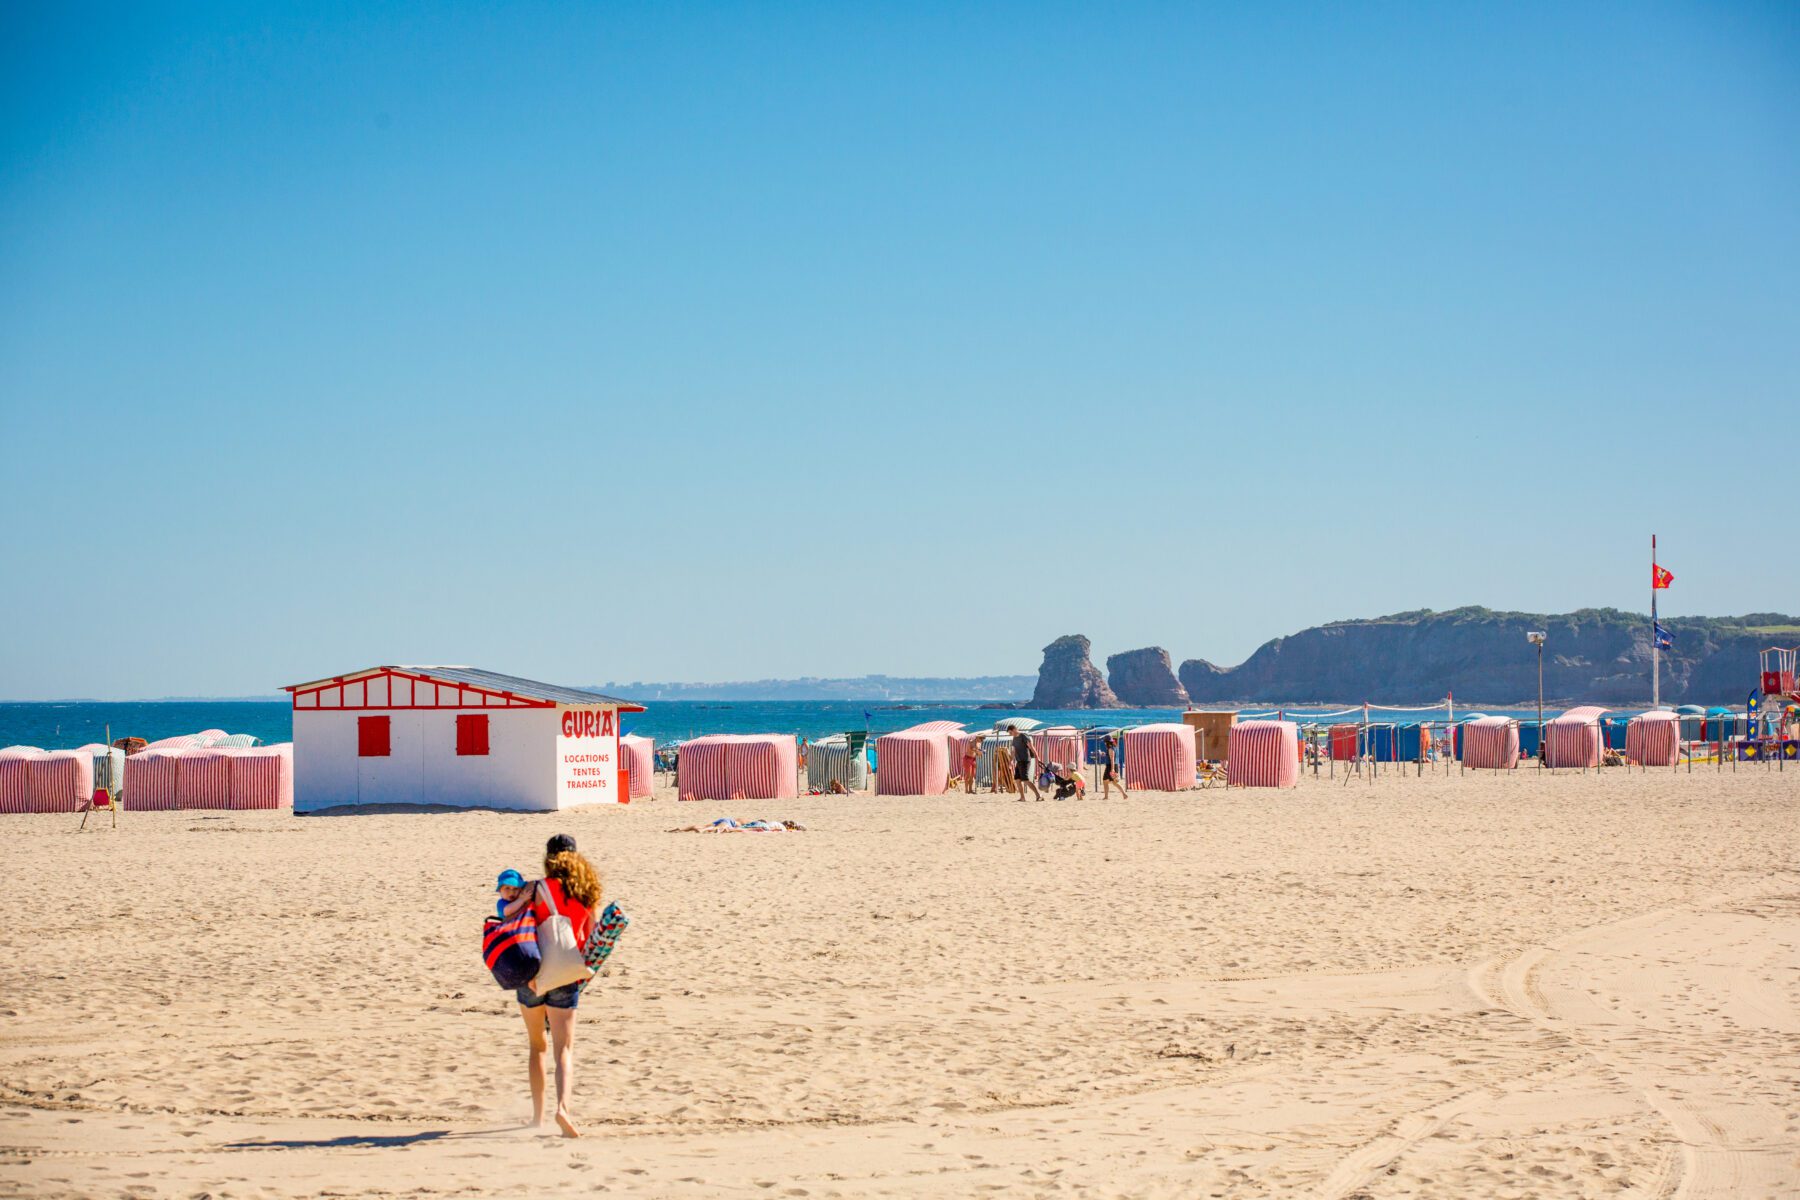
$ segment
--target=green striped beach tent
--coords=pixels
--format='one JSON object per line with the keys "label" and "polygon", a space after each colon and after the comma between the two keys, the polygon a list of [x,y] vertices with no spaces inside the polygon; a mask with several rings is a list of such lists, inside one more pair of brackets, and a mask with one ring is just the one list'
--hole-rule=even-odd
{"label": "green striped beach tent", "polygon": [[807,748],[807,790],[825,792],[834,780],[851,792],[860,792],[869,790],[869,775],[865,749],[865,731],[855,731],[849,734],[839,734],[812,741]]}

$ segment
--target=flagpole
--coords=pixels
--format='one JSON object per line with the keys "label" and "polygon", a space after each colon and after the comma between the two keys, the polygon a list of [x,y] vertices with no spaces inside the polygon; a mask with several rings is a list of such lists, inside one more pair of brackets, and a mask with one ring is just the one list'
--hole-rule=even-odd
{"label": "flagpole", "polygon": [[1652,709],[1660,708],[1660,646],[1657,621],[1656,536],[1653,532],[1652,539],[1652,596],[1651,605],[1652,627],[1652,662],[1653,684]]}

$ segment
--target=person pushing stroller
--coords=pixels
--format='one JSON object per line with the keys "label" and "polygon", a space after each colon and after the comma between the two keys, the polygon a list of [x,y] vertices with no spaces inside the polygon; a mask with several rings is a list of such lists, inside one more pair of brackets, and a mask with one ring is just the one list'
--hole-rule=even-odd
{"label": "person pushing stroller", "polygon": [[1041,802],[1044,798],[1037,785],[1033,768],[1033,748],[1029,737],[1017,729],[1017,725],[1009,724],[1007,729],[1011,742],[1014,776],[1014,788],[1020,802],[1025,800],[1025,789],[1029,787],[1035,799]]}

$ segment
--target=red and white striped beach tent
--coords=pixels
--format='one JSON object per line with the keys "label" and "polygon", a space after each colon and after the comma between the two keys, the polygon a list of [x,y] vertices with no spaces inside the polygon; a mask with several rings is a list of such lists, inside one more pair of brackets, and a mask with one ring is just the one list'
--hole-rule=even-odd
{"label": "red and white striped beach tent", "polygon": [[1030,738],[1036,758],[1034,773],[1041,775],[1053,763],[1072,766],[1078,771],[1085,757],[1085,735],[1079,730],[1071,726],[1049,726],[1031,733]]}
{"label": "red and white striped beach tent", "polygon": [[973,750],[979,759],[980,750],[975,747],[979,740],[984,748],[987,741],[994,736],[989,730],[963,730],[947,735],[947,747],[949,758],[948,770],[951,777],[963,775],[963,763],[966,756]]}
{"label": "red and white striped beach tent", "polygon": [[726,735],[709,735],[679,743],[677,757],[677,794],[682,800],[795,798],[797,794],[797,740],[790,734]]}
{"label": "red and white striped beach tent", "polygon": [[1462,766],[1466,768],[1508,770],[1515,768],[1519,760],[1520,744],[1518,724],[1516,720],[1495,716],[1487,716],[1464,722],[1461,726]]}
{"label": "red and white striped beach tent", "polygon": [[1158,723],[1128,728],[1123,732],[1124,769],[1126,787],[1158,791],[1176,791],[1193,788],[1197,775],[1196,732],[1193,726],[1182,723]]}
{"label": "red and white striped beach tent", "polygon": [[358,806],[387,805],[551,811],[575,806],[619,802],[618,714],[643,711],[640,705],[601,694],[465,666],[389,666],[373,667],[286,687],[293,700],[295,812]]}
{"label": "red and white striped beach tent", "polygon": [[1236,723],[1231,728],[1228,748],[1227,779],[1229,786],[1264,787],[1294,787],[1298,785],[1300,773],[1298,726],[1294,722],[1275,720],[1253,720]]}
{"label": "red and white striped beach tent", "polygon": [[728,765],[729,735],[720,734],[703,736],[678,743],[677,749],[677,795],[682,800],[726,799],[730,797]]}
{"label": "red and white striped beach tent", "polygon": [[291,742],[252,748],[178,748],[143,751],[126,759],[124,793],[127,811],[224,810],[269,810],[294,807],[293,747]]}
{"label": "red and white striped beach tent", "polygon": [[90,753],[76,750],[46,751],[32,747],[9,747],[0,751],[0,813],[48,813],[75,812],[93,793],[93,760]]}
{"label": "red and white striped beach tent", "polygon": [[173,748],[157,750],[147,748],[128,757],[125,764],[123,793],[128,811],[171,811],[180,808],[179,774],[183,750]]}
{"label": "red and white striped beach tent", "polygon": [[280,743],[270,746],[228,749],[218,752],[229,756],[231,763],[228,807],[233,810],[257,810],[292,809],[294,797],[293,743]]}
{"label": "red and white striped beach tent", "polygon": [[[941,737],[945,743],[947,767],[947,777],[960,775],[964,743],[974,741],[974,736],[968,732],[963,724],[945,720],[919,723],[900,732],[915,733]],[[879,750],[877,750],[877,761],[879,764]]]}
{"label": "red and white striped beach tent", "polygon": [[1632,718],[1627,725],[1625,752],[1628,759],[1646,767],[1676,766],[1680,756],[1680,739],[1678,715],[1674,712],[1658,710],[1644,713]]}
{"label": "red and white striped beach tent", "polygon": [[25,813],[34,811],[30,806],[31,778],[30,761],[47,753],[40,748],[23,746],[0,747],[0,813]]}
{"label": "red and white striped beach tent", "polygon": [[210,729],[191,734],[174,736],[147,743],[144,750],[191,749],[209,746],[216,739],[221,739],[228,736],[223,729]]}
{"label": "red and white striped beach tent", "polygon": [[202,748],[177,750],[174,755],[178,763],[177,786],[177,807],[184,809],[209,810],[225,810],[230,808],[232,757],[227,751]]}
{"label": "red and white striped beach tent", "polygon": [[1601,739],[1600,718],[1609,710],[1595,706],[1580,706],[1567,710],[1547,723],[1544,734],[1545,764],[1551,768],[1574,767],[1599,767],[1601,757]]}
{"label": "red and white striped beach tent", "polygon": [[910,729],[882,735],[876,739],[876,795],[920,796],[939,795],[945,792],[950,771],[950,738],[945,730]]}
{"label": "red and white striped beach tent", "polygon": [[954,751],[960,747],[961,739],[967,736],[965,725],[954,722],[941,720],[926,722],[908,727],[900,732],[927,734],[943,737],[946,741],[947,750]]}
{"label": "red and white striped beach tent", "polygon": [[751,799],[792,799],[798,795],[797,741],[793,734],[738,735],[732,739],[728,752],[728,769],[732,797]]}
{"label": "red and white striped beach tent", "polygon": [[620,753],[621,763],[629,772],[628,784],[630,797],[634,799],[649,798],[653,793],[655,773],[655,752],[653,739],[640,735],[622,735],[620,739]]}

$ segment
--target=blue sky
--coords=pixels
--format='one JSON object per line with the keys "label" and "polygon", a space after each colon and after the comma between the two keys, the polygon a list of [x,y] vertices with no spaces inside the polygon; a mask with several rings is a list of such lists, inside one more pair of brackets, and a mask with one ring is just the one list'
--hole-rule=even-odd
{"label": "blue sky", "polygon": [[375,662],[466,662],[568,682],[825,674],[1029,673],[1053,636],[1085,631],[1100,654],[1146,644],[1233,663],[1264,640],[1320,621],[1422,607],[1645,607],[1649,533],[1677,575],[1668,613],[1800,610],[1794,462],[1800,358],[1800,10],[1790,5],[317,5],[8,5],[0,19],[0,483],[9,561],[0,597],[0,698],[240,694]]}

